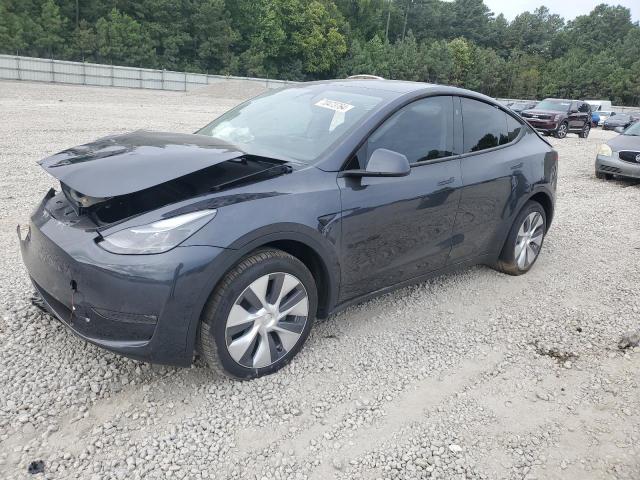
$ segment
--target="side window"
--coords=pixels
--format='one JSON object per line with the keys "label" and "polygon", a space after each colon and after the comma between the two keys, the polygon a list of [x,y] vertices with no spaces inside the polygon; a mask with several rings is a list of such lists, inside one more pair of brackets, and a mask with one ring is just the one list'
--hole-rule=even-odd
{"label": "side window", "polygon": [[510,142],[517,138],[522,128],[522,124],[516,120],[516,119],[509,115],[505,114],[507,122],[507,131],[508,141]]}
{"label": "side window", "polygon": [[370,136],[360,157],[366,157],[366,163],[375,149],[384,148],[404,154],[411,163],[453,156],[453,99],[449,95],[418,100],[402,108],[388,119]]}
{"label": "side window", "polygon": [[462,109],[464,136],[464,153],[474,152],[499,146],[508,143],[510,140],[507,129],[507,115],[498,108],[492,105],[479,101],[466,98],[462,98]]}

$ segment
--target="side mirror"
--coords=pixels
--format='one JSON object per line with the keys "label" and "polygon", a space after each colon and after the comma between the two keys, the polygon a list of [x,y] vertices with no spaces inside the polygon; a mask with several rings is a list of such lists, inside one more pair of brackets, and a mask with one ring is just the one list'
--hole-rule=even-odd
{"label": "side mirror", "polygon": [[369,160],[366,169],[362,170],[348,170],[341,173],[341,176],[356,177],[399,177],[408,175],[411,170],[407,157],[401,153],[381,148],[374,151]]}
{"label": "side mirror", "polygon": [[614,132],[621,134],[622,133],[625,131],[625,128],[620,126],[614,128]]}

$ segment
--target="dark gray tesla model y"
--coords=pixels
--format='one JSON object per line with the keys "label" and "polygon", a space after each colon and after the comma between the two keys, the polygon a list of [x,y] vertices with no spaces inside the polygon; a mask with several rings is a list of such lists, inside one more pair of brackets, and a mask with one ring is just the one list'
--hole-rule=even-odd
{"label": "dark gray tesla model y", "polygon": [[87,341],[138,360],[187,366],[199,352],[210,365],[242,379],[272,373],[287,363],[303,346],[316,317],[325,317],[350,304],[447,271],[482,262],[514,276],[527,272],[537,259],[554,212],[558,153],[517,115],[486,96],[456,88],[418,83],[377,80],[347,80],[302,84],[262,95],[236,107],[193,135],[142,131],[109,137],[69,149],[42,160],[40,165],[60,182],[60,191],[49,190],[27,225],[18,228],[23,259],[36,291],[35,301]]}

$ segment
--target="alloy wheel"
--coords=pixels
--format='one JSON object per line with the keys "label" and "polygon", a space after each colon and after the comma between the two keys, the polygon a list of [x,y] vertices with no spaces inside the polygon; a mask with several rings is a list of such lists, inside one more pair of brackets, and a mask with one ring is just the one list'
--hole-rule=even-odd
{"label": "alloy wheel", "polygon": [[544,221],[540,212],[532,212],[526,217],[519,230],[515,246],[515,258],[519,269],[524,270],[528,268],[536,259],[541,249],[544,233]]}
{"label": "alloy wheel", "polygon": [[565,138],[567,134],[567,129],[568,131],[567,125],[563,123],[558,127],[557,134],[558,138]]}
{"label": "alloy wheel", "polygon": [[298,344],[308,318],[309,310],[308,294],[302,282],[292,274],[278,272],[262,276],[251,283],[235,301],[226,320],[225,333],[227,350],[235,362],[246,368],[261,368],[269,366],[279,360]]}

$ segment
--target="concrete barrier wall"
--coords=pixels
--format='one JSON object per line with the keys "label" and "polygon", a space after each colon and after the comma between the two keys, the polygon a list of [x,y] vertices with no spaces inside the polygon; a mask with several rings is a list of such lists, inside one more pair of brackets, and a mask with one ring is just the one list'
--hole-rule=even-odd
{"label": "concrete barrier wall", "polygon": [[109,65],[66,61],[29,57],[6,55],[0,54],[0,79],[21,80],[85,85],[167,90],[178,91],[186,91],[214,83],[232,80],[240,80],[255,83],[267,88],[280,88],[288,84],[298,83],[282,80],[201,74]]}

